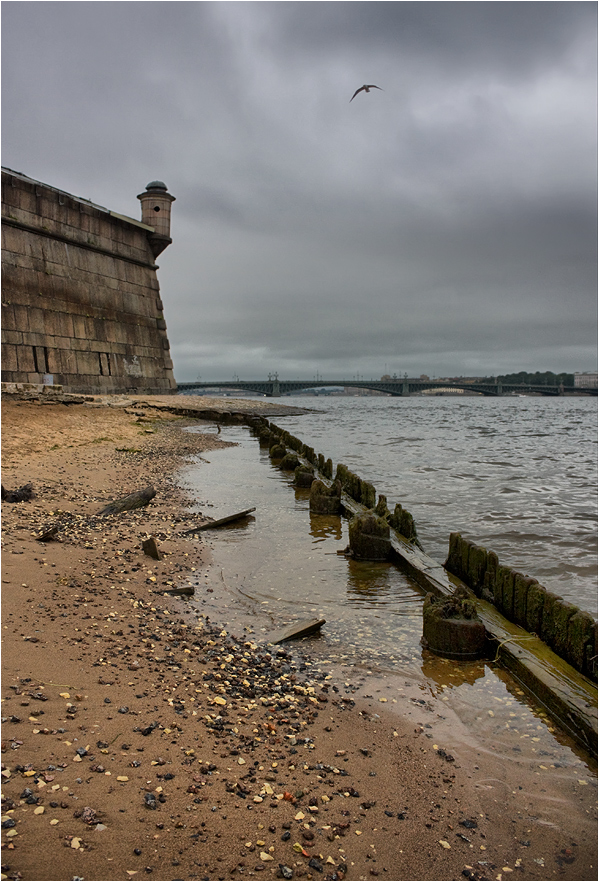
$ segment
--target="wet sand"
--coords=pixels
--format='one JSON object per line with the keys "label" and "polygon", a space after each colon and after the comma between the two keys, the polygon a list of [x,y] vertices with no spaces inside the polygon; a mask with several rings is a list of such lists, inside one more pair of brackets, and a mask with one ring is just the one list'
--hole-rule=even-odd
{"label": "wet sand", "polygon": [[[2,404],[3,485],[10,491],[30,482],[36,494],[30,502],[3,503],[2,608],[2,874],[8,879],[341,879],[592,879],[596,878],[596,792],[585,782],[571,795],[577,811],[564,807],[563,824],[546,826],[499,803],[490,803],[474,784],[467,759],[434,748],[411,718],[385,713],[380,704],[354,693],[302,655],[302,646],[268,647],[246,633],[229,634],[228,623],[192,616],[184,600],[163,593],[186,584],[210,564],[207,543],[184,533],[199,522],[174,476],[186,459],[223,444],[217,435],[182,433],[189,420],[130,399],[101,399],[70,405],[11,399]],[[151,484],[157,493],[147,508],[98,518],[102,505]],[[190,398],[190,406],[260,412],[260,402]],[[154,535],[163,556],[159,562],[143,554],[141,541]],[[55,541],[40,543],[35,537],[53,524],[59,527]],[[592,820],[581,828],[581,812]]]}

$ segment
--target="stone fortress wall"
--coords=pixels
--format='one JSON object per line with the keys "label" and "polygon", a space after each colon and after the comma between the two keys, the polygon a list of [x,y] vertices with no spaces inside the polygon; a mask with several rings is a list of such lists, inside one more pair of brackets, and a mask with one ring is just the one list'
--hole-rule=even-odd
{"label": "stone fortress wall", "polygon": [[3,167],[2,180],[2,382],[62,385],[63,391],[88,394],[138,393],[168,393],[177,391],[154,258],[170,243],[170,210],[173,199],[161,181],[152,182],[139,197],[142,204],[142,222],[124,216]]}

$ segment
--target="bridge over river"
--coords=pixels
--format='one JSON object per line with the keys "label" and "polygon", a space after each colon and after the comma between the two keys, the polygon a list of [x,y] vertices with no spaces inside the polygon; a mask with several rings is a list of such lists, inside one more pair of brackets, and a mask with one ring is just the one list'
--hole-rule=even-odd
{"label": "bridge over river", "polygon": [[217,389],[259,394],[269,397],[278,397],[312,389],[319,389],[327,387],[338,387],[374,390],[393,396],[409,396],[429,390],[453,392],[458,390],[479,393],[485,396],[498,396],[510,394],[528,394],[535,393],[547,396],[563,395],[567,391],[574,391],[597,396],[597,389],[566,387],[559,385],[537,385],[504,383],[491,379],[482,379],[477,382],[441,381],[404,378],[384,380],[340,380],[328,381],[320,379],[310,381],[306,380],[281,380],[275,377],[267,380],[243,381],[198,381],[187,383],[178,383],[179,392],[198,390]]}

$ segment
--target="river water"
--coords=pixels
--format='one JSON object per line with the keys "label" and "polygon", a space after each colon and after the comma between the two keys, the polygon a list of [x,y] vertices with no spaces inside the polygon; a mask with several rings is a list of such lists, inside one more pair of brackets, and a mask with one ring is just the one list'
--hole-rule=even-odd
{"label": "river water", "polygon": [[340,461],[387,496],[390,510],[398,501],[413,514],[421,543],[429,555],[442,563],[447,555],[449,534],[454,531],[497,553],[500,561],[536,578],[541,584],[596,616],[597,612],[597,398],[578,397],[517,397],[485,398],[465,396],[392,398],[372,397],[298,397],[281,401],[322,409],[322,413],[277,418],[273,421],[334,461],[335,466]]}
{"label": "river water", "polygon": [[[211,451],[185,470],[180,479],[202,513],[215,519],[256,505],[255,516],[200,536],[212,548],[213,566],[191,579],[197,590],[191,605],[235,634],[245,629],[257,643],[288,622],[315,617],[327,620],[319,636],[303,641],[315,663],[346,685],[348,694],[367,696],[412,719],[430,737],[459,752],[467,749],[497,765],[497,774],[514,776],[529,775],[542,794],[545,775],[551,773],[551,797],[546,802],[545,820],[555,824],[581,780],[596,787],[595,764],[550,719],[539,704],[494,662],[456,663],[434,657],[421,646],[423,592],[395,564],[355,562],[341,553],[349,542],[346,518],[314,515],[309,512],[309,491],[293,488],[293,474],[278,469],[245,426],[222,427],[221,437],[237,446]],[[571,589],[578,605],[596,609],[593,586],[595,477],[592,461],[596,402],[585,399],[540,400],[326,398],[297,397],[280,402],[319,410],[308,414],[272,419],[335,462],[343,462],[386,494],[390,507],[399,500],[413,513],[425,551],[443,561],[449,532],[455,529],[497,551],[501,560],[523,568],[551,587],[547,574]],[[486,783],[496,798],[505,785]],[[550,561],[543,558],[542,548],[553,549]],[[187,431],[217,431],[204,425]]]}

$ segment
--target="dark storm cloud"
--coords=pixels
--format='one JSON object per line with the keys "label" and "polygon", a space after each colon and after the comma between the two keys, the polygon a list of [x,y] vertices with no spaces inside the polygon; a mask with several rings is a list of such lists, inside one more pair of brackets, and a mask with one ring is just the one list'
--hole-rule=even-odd
{"label": "dark storm cloud", "polygon": [[[430,374],[489,373],[519,369],[588,370],[594,362],[596,327],[596,5],[591,3],[194,3],[3,3],[4,164],[126,214],[137,216],[136,196],[150,179],[164,179],[177,200],[173,208],[173,245],[160,256],[160,278],[177,378],[282,375],[313,376],[317,369],[333,378],[388,369]],[[385,91],[349,98],[362,82],[376,82]]]}

